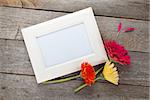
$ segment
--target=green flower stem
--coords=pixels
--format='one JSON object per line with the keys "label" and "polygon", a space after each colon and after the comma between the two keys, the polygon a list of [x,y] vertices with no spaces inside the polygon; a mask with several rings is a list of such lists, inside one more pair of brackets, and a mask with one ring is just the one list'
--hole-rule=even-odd
{"label": "green flower stem", "polygon": [[104,68],[103,67],[99,68],[96,72],[96,75]]}
{"label": "green flower stem", "polygon": [[103,76],[102,77],[102,73],[100,76],[95,79],[95,83],[97,80],[105,80]]}
{"label": "green flower stem", "polygon": [[[63,79],[54,80],[50,80],[45,82],[42,83],[44,84],[55,83],[59,83],[68,81],[74,79],[81,77],[80,73],[79,75],[74,76],[65,78]],[[103,67],[102,67],[96,71],[96,75],[101,71]]]}
{"label": "green flower stem", "polygon": [[68,81],[74,79],[81,77],[80,73],[79,75],[74,76],[62,79],[56,80],[51,80],[53,81],[50,80],[43,83],[43,84],[54,83],[59,83]]}
{"label": "green flower stem", "polygon": [[[81,85],[73,91],[75,92],[76,93],[82,89],[87,86],[87,84],[83,84]],[[96,81],[101,79],[104,80],[104,79],[102,75],[102,73],[99,77],[95,78],[94,82],[95,81],[96,83]]]}
{"label": "green flower stem", "polygon": [[88,85],[86,84],[82,84],[82,85],[75,89],[74,91],[75,93],[79,91]]}
{"label": "green flower stem", "polygon": [[121,32],[117,32],[117,35],[115,40],[117,41],[118,37],[119,37],[119,33]]}

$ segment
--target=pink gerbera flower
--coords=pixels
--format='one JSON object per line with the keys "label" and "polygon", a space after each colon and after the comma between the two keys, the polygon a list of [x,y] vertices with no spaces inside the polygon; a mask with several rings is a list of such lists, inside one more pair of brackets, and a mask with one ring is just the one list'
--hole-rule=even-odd
{"label": "pink gerbera flower", "polygon": [[124,48],[125,47],[119,44],[114,41],[106,40],[105,42],[104,40],[104,45],[109,57],[110,57],[110,59],[122,65],[129,65],[130,63],[130,57],[127,50]]}

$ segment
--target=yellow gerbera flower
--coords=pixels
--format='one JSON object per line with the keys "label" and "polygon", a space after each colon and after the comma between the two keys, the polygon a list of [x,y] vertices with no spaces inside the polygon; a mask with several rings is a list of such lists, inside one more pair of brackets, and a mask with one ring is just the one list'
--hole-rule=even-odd
{"label": "yellow gerbera flower", "polygon": [[105,79],[110,82],[116,85],[118,85],[119,77],[118,72],[116,67],[114,67],[114,63],[112,63],[109,61],[107,61],[105,65],[102,73]]}

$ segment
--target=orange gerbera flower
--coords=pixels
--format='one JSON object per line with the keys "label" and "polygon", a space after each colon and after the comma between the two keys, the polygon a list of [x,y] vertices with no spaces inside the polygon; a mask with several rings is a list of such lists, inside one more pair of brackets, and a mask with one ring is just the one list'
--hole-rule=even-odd
{"label": "orange gerbera flower", "polygon": [[82,77],[87,85],[92,86],[90,85],[94,83],[95,75],[96,77],[95,71],[93,67],[93,66],[86,62],[83,62],[81,65],[81,73]]}

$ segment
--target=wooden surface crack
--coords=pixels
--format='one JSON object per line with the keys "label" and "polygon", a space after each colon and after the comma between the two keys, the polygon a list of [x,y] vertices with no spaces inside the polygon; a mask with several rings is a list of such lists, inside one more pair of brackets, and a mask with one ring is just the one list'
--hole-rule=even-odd
{"label": "wooden surface crack", "polygon": [[22,0],[20,0],[21,6],[23,9],[23,4]]}
{"label": "wooden surface crack", "polygon": [[17,31],[17,32],[14,39],[16,39],[20,31],[20,26],[18,26]]}

